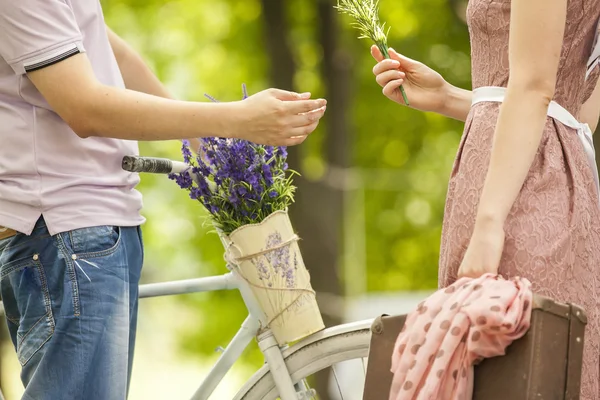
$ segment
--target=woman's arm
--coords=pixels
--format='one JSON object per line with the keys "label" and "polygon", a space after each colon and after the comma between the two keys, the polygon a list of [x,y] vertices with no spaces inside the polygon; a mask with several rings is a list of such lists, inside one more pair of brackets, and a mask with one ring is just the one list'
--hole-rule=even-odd
{"label": "woman's arm", "polygon": [[580,111],[580,121],[583,123],[587,123],[590,127],[592,132],[594,132],[598,126],[599,118],[600,120],[600,79],[599,79],[593,92],[589,99],[584,103]]}
{"label": "woman's arm", "polygon": [[424,64],[398,53],[393,48],[389,49],[390,59],[385,59],[378,48],[374,44],[371,48],[371,54],[377,62],[373,69],[377,82],[383,89],[384,95],[393,101],[405,106],[405,104],[398,88],[402,85],[411,103],[411,108],[428,112],[434,112],[458,120],[465,121],[471,108],[472,92],[458,88],[450,84],[436,71]]}
{"label": "woman's arm", "polygon": [[447,83],[445,91],[445,100],[441,109],[435,111],[438,113],[447,117],[465,122],[470,111],[472,103],[472,91],[459,88]]}
{"label": "woman's arm", "polygon": [[562,47],[566,18],[567,0],[512,0],[511,7],[509,53],[510,76],[505,100],[501,106],[495,133],[490,163],[479,205],[476,225],[492,223],[494,226],[503,225],[524,182],[538,149],[546,122],[548,106],[554,95],[559,61]]}

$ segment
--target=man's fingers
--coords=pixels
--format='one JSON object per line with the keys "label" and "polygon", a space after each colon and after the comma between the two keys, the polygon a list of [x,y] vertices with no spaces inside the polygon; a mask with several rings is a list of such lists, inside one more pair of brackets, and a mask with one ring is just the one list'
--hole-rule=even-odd
{"label": "man's fingers", "polygon": [[295,128],[297,127],[301,127],[312,124],[312,123],[320,120],[323,116],[326,110],[326,105],[316,110],[306,113],[299,114],[292,117],[290,121],[290,125]]}
{"label": "man's fingers", "polygon": [[395,90],[401,86],[405,80],[401,79],[397,79],[397,80],[390,81],[390,82],[386,84],[383,90],[384,95],[388,96],[388,97],[393,95]]}
{"label": "man's fingers", "polygon": [[373,74],[377,76],[387,71],[392,70],[398,70],[400,67],[400,62],[396,60],[386,59],[376,64],[373,68]]}
{"label": "man's fingers", "polygon": [[305,100],[310,98],[311,94],[307,92],[305,93],[299,93],[273,88],[268,91],[276,98],[283,101]]}
{"label": "man's fingers", "polygon": [[281,145],[284,146],[293,146],[298,145],[304,142],[308,136],[309,135],[303,135],[305,136],[290,137],[292,138],[285,139]]}
{"label": "man's fingers", "polygon": [[315,131],[319,125],[319,121],[316,121],[304,126],[299,126],[295,128],[291,128],[283,132],[275,141],[279,143],[293,143],[298,140],[303,141],[309,135]]}
{"label": "man's fingers", "polygon": [[384,87],[390,82],[394,80],[403,79],[405,78],[405,74],[403,72],[396,70],[390,70],[377,75],[376,80],[379,85],[383,87]]}
{"label": "man's fingers", "polygon": [[307,136],[314,132],[317,127],[318,125],[319,127],[319,121],[315,121],[307,125],[294,128],[292,128],[289,132],[289,137],[291,138],[298,137]]}
{"label": "man's fingers", "polygon": [[284,105],[286,112],[292,114],[308,113],[316,110],[320,108],[325,106],[327,103],[325,99],[318,99],[316,100],[302,100],[290,102],[285,102]]}

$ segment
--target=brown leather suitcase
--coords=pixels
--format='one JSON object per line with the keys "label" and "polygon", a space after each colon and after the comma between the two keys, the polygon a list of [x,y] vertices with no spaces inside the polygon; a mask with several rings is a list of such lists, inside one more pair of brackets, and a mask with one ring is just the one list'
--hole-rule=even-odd
{"label": "brown leather suitcase", "polygon": [[[558,303],[550,299],[535,295],[530,329],[525,336],[509,346],[505,356],[487,359],[475,367],[474,400],[572,400],[579,399],[583,349],[584,332],[587,321],[585,312],[576,305]],[[407,316],[390,316],[384,315],[376,319],[372,325],[372,333],[363,400],[388,400],[392,378],[391,367],[391,357],[395,342]]]}

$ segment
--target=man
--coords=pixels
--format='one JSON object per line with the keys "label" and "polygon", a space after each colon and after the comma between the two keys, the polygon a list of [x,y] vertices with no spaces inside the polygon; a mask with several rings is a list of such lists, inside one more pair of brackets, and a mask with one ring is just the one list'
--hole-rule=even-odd
{"label": "man", "polygon": [[172,100],[165,89],[132,49],[105,26],[99,0],[0,0],[0,287],[9,329],[22,369],[21,377],[25,388],[24,399],[122,400],[127,396],[135,337],[138,285],[143,256],[139,226],[143,223],[141,195],[135,190],[139,177],[120,169],[123,155],[137,154],[136,140],[160,140],[205,137],[214,135],[247,139],[261,144],[294,145],[301,143],[316,127],[325,110],[325,100],[310,100],[309,96],[272,89],[257,94],[242,102],[222,103],[197,103]]}

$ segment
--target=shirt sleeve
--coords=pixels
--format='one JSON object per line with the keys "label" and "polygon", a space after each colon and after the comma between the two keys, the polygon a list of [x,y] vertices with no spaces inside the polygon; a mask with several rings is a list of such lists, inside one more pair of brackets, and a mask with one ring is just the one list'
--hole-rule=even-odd
{"label": "shirt sleeve", "polygon": [[0,55],[12,68],[16,74],[24,74],[54,64],[74,55],[85,51],[82,42],[82,36],[71,8],[64,0],[0,0]]}

